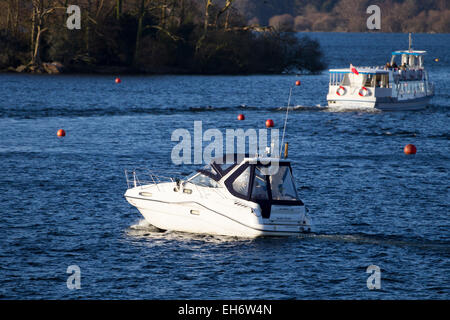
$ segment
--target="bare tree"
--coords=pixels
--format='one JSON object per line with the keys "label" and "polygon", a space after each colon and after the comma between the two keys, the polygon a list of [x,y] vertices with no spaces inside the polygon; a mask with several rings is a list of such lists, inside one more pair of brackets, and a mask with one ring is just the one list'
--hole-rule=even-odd
{"label": "bare tree", "polygon": [[235,0],[226,0],[226,2],[222,9],[219,10],[216,16],[214,25],[217,29],[218,25],[218,23],[220,16],[226,12],[227,13],[226,20],[224,26],[225,29],[228,28],[229,16],[230,12],[229,8],[230,9],[234,1]]}

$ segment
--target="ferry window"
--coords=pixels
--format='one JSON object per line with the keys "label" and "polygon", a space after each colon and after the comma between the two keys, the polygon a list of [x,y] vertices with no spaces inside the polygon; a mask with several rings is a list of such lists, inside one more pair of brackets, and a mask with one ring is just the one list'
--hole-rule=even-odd
{"label": "ferry window", "polygon": [[411,55],[409,57],[409,65],[412,69],[413,68],[416,66],[416,60],[415,56]]}
{"label": "ferry window", "polygon": [[240,194],[244,196],[248,195],[249,188],[250,174],[250,166],[249,166],[233,181],[232,186],[234,190],[235,191]]}
{"label": "ferry window", "polygon": [[350,84],[349,74],[347,73],[346,73],[343,78],[340,84],[341,85],[345,86],[349,86]]}
{"label": "ferry window", "polygon": [[255,177],[251,195],[252,199],[261,200],[268,200],[268,193],[266,177],[261,171],[261,167],[256,167],[255,170]]}
{"label": "ferry window", "polygon": [[374,74],[375,81],[375,85],[376,87],[380,87],[381,85],[381,74],[376,74],[375,76]]}
{"label": "ferry window", "polygon": [[365,87],[373,87],[373,83],[374,84],[372,80],[373,80],[373,75],[371,74],[367,74],[366,76],[365,74],[365,79],[366,77],[364,84]]}
{"label": "ferry window", "polygon": [[382,74],[381,77],[381,87],[386,88],[390,87],[389,86],[389,75],[387,74]]}
{"label": "ferry window", "polygon": [[423,61],[424,63],[423,59],[424,57],[423,56],[419,56],[419,67],[422,68],[423,68]]}
{"label": "ferry window", "polygon": [[280,166],[278,172],[274,175],[270,176],[270,180],[272,195],[273,200],[298,200],[297,194],[291,173],[289,167],[285,166]]}
{"label": "ferry window", "polygon": [[206,176],[202,174],[199,174],[196,176],[187,182],[200,186],[208,187],[217,188],[219,187],[219,184],[211,178]]}

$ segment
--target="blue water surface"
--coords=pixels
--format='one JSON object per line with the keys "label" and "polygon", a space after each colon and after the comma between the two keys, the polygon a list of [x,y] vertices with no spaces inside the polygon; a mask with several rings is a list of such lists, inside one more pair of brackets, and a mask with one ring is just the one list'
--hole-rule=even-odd
{"label": "blue water surface", "polygon": [[[450,81],[450,34],[414,34],[414,48],[428,51],[426,63],[436,87],[436,96],[425,110],[413,112],[380,112],[332,110],[326,107],[328,72],[310,76],[277,75],[229,76],[122,76],[122,83],[116,86],[113,76],[66,75],[48,76],[0,74],[0,164],[0,299],[402,299],[450,299],[449,147],[450,133]],[[274,119],[276,128],[282,128],[290,87],[299,78],[303,85],[294,89],[287,133],[287,139],[299,194],[309,209],[314,223],[314,232],[303,237],[244,239],[166,232],[162,234],[145,223],[137,210],[126,202],[123,195],[127,187],[123,173],[125,168],[148,167],[162,174],[169,171],[187,173],[197,167],[173,165],[170,156],[175,143],[170,140],[175,128],[192,130],[194,120],[202,121],[204,130],[211,128],[263,128],[266,118]],[[346,67],[351,63],[355,65],[384,65],[393,50],[407,49],[408,35],[373,33],[367,34],[311,33],[320,41],[330,68]],[[381,268],[381,290],[368,290],[366,269],[371,264]],[[81,290],[69,290],[66,284],[70,264],[81,268]],[[405,156],[402,148],[409,143],[416,144],[418,151],[415,156]],[[66,129],[66,138],[56,138],[58,128]],[[239,113],[245,114],[247,120],[239,122],[235,119]]]}

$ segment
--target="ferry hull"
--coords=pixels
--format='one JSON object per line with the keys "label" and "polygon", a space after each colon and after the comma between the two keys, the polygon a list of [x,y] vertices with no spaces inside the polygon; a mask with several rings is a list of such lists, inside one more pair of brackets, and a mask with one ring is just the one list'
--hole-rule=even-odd
{"label": "ferry hull", "polygon": [[392,98],[378,99],[369,101],[365,100],[328,99],[328,105],[330,108],[351,109],[371,109],[385,111],[404,111],[421,110],[426,108],[429,104],[432,97],[430,96],[411,99],[399,100]]}

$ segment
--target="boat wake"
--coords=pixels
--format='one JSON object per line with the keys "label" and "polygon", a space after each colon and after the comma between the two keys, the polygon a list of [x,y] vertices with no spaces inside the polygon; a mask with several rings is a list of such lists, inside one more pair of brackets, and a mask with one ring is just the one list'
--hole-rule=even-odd
{"label": "boat wake", "polygon": [[383,111],[374,108],[364,107],[357,107],[335,106],[326,106],[325,108],[324,106],[322,111],[329,112],[337,113],[342,112],[350,112],[375,113],[380,113]]}
{"label": "boat wake", "polygon": [[311,232],[289,237],[275,237],[247,238],[189,233],[173,231],[164,231],[153,226],[144,219],[142,219],[136,224],[132,225],[128,228],[127,233],[130,237],[141,238],[151,240],[155,240],[178,241],[182,242],[197,241],[207,243],[241,242],[257,242],[261,241],[266,242],[267,239],[273,239],[279,241],[296,241],[299,239],[322,241],[341,242],[359,244],[369,244],[383,246],[389,246],[412,247],[425,250],[432,250],[450,254],[450,241],[430,240],[414,237],[407,237],[395,235],[369,234],[362,233],[350,234],[333,234],[317,233]]}
{"label": "boat wake", "polygon": [[158,228],[152,225],[144,219],[142,219],[136,224],[130,226],[128,230],[128,234],[130,235],[137,236],[145,236],[151,233],[164,233],[165,231]]}
{"label": "boat wake", "polygon": [[[315,106],[298,105],[291,107],[290,110],[298,112],[306,111],[321,112],[329,112],[334,113],[345,112],[349,112],[356,113],[354,112],[375,113],[379,113],[383,111],[381,111],[373,108],[363,107],[358,107],[358,108],[342,106],[326,106],[328,105],[323,106],[319,104]],[[286,107],[280,107],[276,109],[279,110],[286,110]]]}
{"label": "boat wake", "polygon": [[199,241],[207,243],[239,242],[247,242],[255,239],[249,238],[237,237],[217,235],[201,234],[173,231],[167,230],[169,231],[162,230],[152,225],[144,219],[142,219],[137,223],[131,226],[126,230],[126,234],[131,237],[136,238],[141,238],[151,240],[157,240],[178,241],[182,242],[195,241]]}
{"label": "boat wake", "polygon": [[416,237],[407,237],[396,235],[368,234],[363,233],[349,234],[322,234],[312,233],[310,234],[301,235],[302,238],[308,238],[336,242],[347,242],[359,244],[369,244],[385,246],[415,247],[420,249],[429,250],[435,250],[444,252],[448,254],[450,253],[450,241],[432,240]]}

